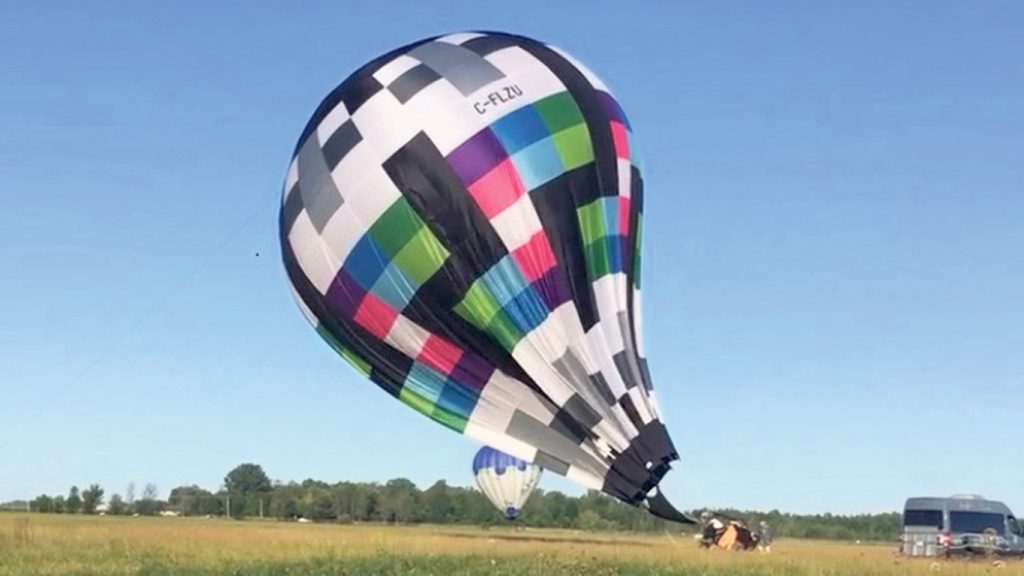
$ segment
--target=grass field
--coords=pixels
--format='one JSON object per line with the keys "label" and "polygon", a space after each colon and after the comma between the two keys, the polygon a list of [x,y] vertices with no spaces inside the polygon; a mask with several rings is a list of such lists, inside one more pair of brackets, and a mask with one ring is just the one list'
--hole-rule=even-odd
{"label": "grass field", "polygon": [[697,574],[711,576],[770,574],[833,574],[837,575],[900,574],[983,574],[995,572],[1024,575],[1024,562],[1011,562],[1001,569],[986,563],[932,563],[928,561],[905,561],[894,556],[893,547],[780,540],[770,555],[700,551],[690,536],[666,535],[638,536],[567,531],[418,527],[314,525],[271,522],[239,522],[203,519],[80,517],[14,514],[0,514],[0,575],[138,575],[166,576],[227,574],[243,576],[296,575],[405,574],[454,576],[476,574],[581,576]]}

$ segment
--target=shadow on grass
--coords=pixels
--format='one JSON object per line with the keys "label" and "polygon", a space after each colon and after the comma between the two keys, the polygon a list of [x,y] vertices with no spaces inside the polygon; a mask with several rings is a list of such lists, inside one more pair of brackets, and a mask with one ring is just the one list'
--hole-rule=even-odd
{"label": "shadow on grass", "polygon": [[[556,544],[582,544],[608,546],[620,546],[625,543],[621,541],[565,536],[539,536],[520,534],[505,534],[483,533],[479,534],[463,533],[447,533],[446,537],[466,539],[496,540],[522,542],[534,542]],[[639,541],[629,541],[628,546],[653,547],[654,543]]]}

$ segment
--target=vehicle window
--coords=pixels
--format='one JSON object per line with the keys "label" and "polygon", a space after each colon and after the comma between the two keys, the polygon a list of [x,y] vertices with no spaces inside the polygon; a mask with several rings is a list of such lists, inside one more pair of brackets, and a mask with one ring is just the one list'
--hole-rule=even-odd
{"label": "vehicle window", "polygon": [[905,510],[904,515],[904,526],[925,527],[933,527],[940,530],[943,528],[943,514],[941,510]]}
{"label": "vehicle window", "polygon": [[961,511],[952,511],[950,514],[950,527],[953,533],[970,533],[979,534],[984,532],[988,529],[992,529],[1000,534],[1004,533],[1006,525],[1005,517],[1001,514],[985,512]]}
{"label": "vehicle window", "polygon": [[1013,534],[1020,535],[1024,535],[1022,533],[1020,524],[1016,518],[1011,516],[1007,518],[1007,522],[1010,530]]}

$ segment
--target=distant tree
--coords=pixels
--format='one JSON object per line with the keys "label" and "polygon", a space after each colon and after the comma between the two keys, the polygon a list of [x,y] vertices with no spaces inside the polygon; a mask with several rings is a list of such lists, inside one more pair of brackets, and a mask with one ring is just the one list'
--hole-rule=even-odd
{"label": "distant tree", "polygon": [[266,496],[272,491],[273,485],[261,466],[251,463],[244,463],[237,466],[227,474],[224,480],[224,488],[229,498],[231,516],[237,518],[259,514],[261,510],[261,506],[265,506],[267,502]]}
{"label": "distant tree", "polygon": [[338,518],[338,510],[335,502],[329,489],[325,488],[317,487],[311,490],[304,512],[304,517],[313,520],[323,521],[326,520],[333,520]]}
{"label": "distant tree", "polygon": [[134,509],[134,513],[143,516],[153,516],[165,509],[165,504],[167,503],[157,500],[152,500],[143,498],[135,502]]}
{"label": "distant tree", "polygon": [[381,503],[380,508],[382,520],[402,523],[418,521],[416,516],[419,492],[414,483],[404,477],[388,481],[381,491]]}
{"label": "distant tree", "polygon": [[222,492],[214,494],[210,494],[201,498],[198,512],[200,515],[221,516],[225,515],[225,506],[226,494]]}
{"label": "distant tree", "polygon": [[168,506],[186,516],[193,516],[202,514],[202,507],[204,500],[214,497],[210,492],[195,485],[188,486],[180,486],[171,490],[168,499]]}
{"label": "distant tree", "polygon": [[104,490],[97,484],[91,484],[89,488],[82,492],[81,498],[82,500],[82,511],[86,514],[94,514],[98,506],[100,506],[103,502]]}
{"label": "distant tree", "polygon": [[475,524],[491,524],[499,521],[501,517],[487,498],[479,490],[462,488],[453,493],[454,518],[457,522]]}
{"label": "distant tree", "polygon": [[365,483],[341,482],[330,489],[337,504],[339,519],[343,521],[371,521],[380,519],[380,506],[381,498],[379,493],[382,488],[377,483]]}
{"label": "distant tree", "polygon": [[136,497],[135,490],[135,485],[133,481],[126,487],[124,499],[127,505],[128,510],[130,513],[135,502]]}
{"label": "distant tree", "polygon": [[30,506],[30,502],[22,500],[13,500],[0,503],[0,511],[24,511]]}
{"label": "distant tree", "polygon": [[421,518],[425,521],[431,523],[442,524],[451,520],[454,512],[454,507],[450,493],[450,489],[444,480],[440,480],[422,493],[421,500]]}
{"label": "distant tree", "polygon": [[166,504],[158,499],[158,491],[155,485],[150,483],[145,486],[141,499],[135,502],[134,507],[134,512],[144,516],[149,516],[154,515],[161,511],[165,508]]}
{"label": "distant tree", "polygon": [[76,514],[80,512],[82,508],[82,499],[77,486],[72,486],[67,497],[65,506],[68,513],[72,514]]}
{"label": "distant tree", "polygon": [[237,466],[228,473],[224,480],[224,487],[229,494],[246,496],[270,492],[272,488],[271,481],[261,466],[251,463],[244,463]]}
{"label": "distant tree", "polygon": [[356,484],[352,493],[352,518],[362,521],[367,521],[378,520],[380,517],[380,488],[378,484],[374,483],[368,484]]}
{"label": "distant tree", "polygon": [[572,524],[579,515],[579,501],[575,498],[570,498],[559,492],[542,493],[545,501],[551,508],[552,517],[551,522],[553,526],[568,526]]}
{"label": "distant tree", "polygon": [[521,515],[525,519],[532,525],[543,527],[562,527],[572,525],[577,515],[577,502],[575,498],[570,498],[559,492],[548,492],[541,489],[536,489],[526,502]]}
{"label": "distant tree", "polygon": [[300,511],[300,501],[303,494],[303,490],[298,484],[290,483],[291,484],[274,486],[269,511],[270,516],[280,519],[295,519],[303,515]]}
{"label": "distant tree", "polygon": [[588,509],[583,511],[579,516],[576,523],[578,528],[585,530],[603,530],[608,527],[608,523],[597,511]]}
{"label": "distant tree", "polygon": [[31,510],[40,513],[54,513],[54,499],[46,494],[43,494],[32,500],[30,504]]}
{"label": "distant tree", "polygon": [[[242,516],[257,513],[261,500],[268,514],[281,519],[307,518],[322,521],[348,522],[369,521],[454,523],[483,525],[503,523],[502,514],[476,488],[453,486],[439,480],[422,492],[409,479],[399,478],[384,483],[340,482],[334,484],[312,479],[284,484],[271,484],[257,465],[242,465],[231,472],[225,480],[225,489],[213,494],[197,486],[179,486],[170,492],[169,503],[160,501],[156,486],[148,484],[133,508],[117,494],[110,496],[108,511],[113,515],[135,512],[146,515],[156,514],[169,505],[187,515],[223,515],[230,496],[232,516]],[[538,490],[529,499],[517,523],[525,526],[575,528],[590,530],[675,531],[680,528],[653,516],[641,508],[627,505],[598,491],[591,491],[581,496],[568,496],[559,492]],[[773,510],[766,512],[719,510],[723,516],[742,519],[753,525],[764,518],[772,525],[776,535],[788,538],[815,538],[870,541],[874,540],[891,541],[900,530],[902,516],[898,513],[846,516],[830,514],[796,515]],[[33,511],[63,513],[81,509],[91,512],[102,499],[103,491],[95,484],[79,494],[76,487],[66,496],[39,495],[30,504]],[[134,497],[134,485],[130,485],[127,492]],[[227,486],[236,491],[229,494]]]}
{"label": "distant tree", "polygon": [[124,515],[128,513],[128,509],[127,505],[123,499],[119,494],[113,494],[110,498],[108,505],[108,514],[113,515]]}

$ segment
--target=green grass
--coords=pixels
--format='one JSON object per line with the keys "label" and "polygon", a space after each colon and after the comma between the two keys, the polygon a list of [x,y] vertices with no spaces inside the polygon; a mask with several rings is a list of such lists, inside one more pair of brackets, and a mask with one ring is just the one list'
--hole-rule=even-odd
{"label": "green grass", "polygon": [[[692,538],[678,534],[632,535],[559,530],[530,530],[430,527],[311,525],[271,522],[238,522],[219,520],[142,518],[110,518],[0,514],[0,576],[119,576],[196,576],[229,575],[246,576],[423,575],[456,576],[466,575],[625,576],[697,575],[706,576],[809,575],[855,576],[921,574],[993,574],[997,569],[985,563],[908,561],[895,556],[893,547],[782,540],[771,555],[698,550]],[[1016,561],[999,570],[998,574],[1024,574],[1024,562]]]}

